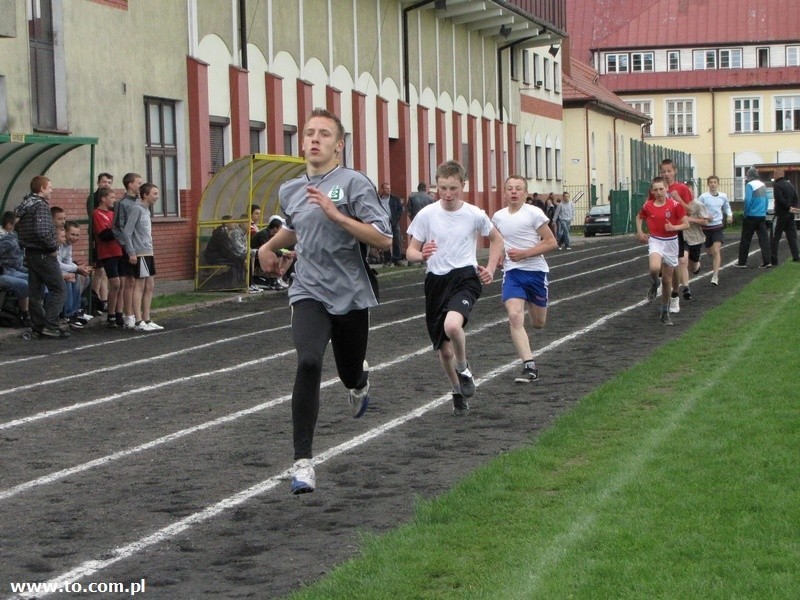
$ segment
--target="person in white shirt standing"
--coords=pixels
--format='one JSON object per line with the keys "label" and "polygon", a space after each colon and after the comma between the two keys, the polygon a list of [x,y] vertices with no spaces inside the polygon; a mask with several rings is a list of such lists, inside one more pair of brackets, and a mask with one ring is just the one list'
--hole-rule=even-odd
{"label": "person in white shirt standing", "polygon": [[518,383],[527,383],[538,380],[539,376],[525,327],[525,311],[526,305],[533,329],[542,329],[546,321],[549,296],[548,265],[543,255],[559,247],[549,225],[549,219],[540,208],[526,204],[527,181],[519,175],[511,175],[505,180],[504,195],[507,206],[493,214],[492,222],[504,239],[505,255],[503,270],[502,300],[508,314],[511,337],[517,353],[523,364],[522,373],[514,379]]}

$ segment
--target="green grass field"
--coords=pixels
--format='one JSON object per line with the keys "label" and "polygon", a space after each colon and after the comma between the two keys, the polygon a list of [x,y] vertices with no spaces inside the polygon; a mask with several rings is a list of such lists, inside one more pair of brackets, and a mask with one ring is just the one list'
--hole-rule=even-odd
{"label": "green grass field", "polygon": [[384,536],[364,535],[361,556],[339,567],[321,582],[292,596],[297,599],[582,599],[800,599],[800,330],[800,269],[790,262],[759,277],[738,296],[708,314],[689,332],[658,350],[652,357],[595,391],[525,449],[499,457],[435,501],[421,502],[413,521]]}

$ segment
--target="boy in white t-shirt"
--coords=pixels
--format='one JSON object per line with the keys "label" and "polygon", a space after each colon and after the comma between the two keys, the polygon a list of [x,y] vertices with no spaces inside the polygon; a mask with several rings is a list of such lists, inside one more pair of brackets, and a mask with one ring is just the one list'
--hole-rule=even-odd
{"label": "boy in white t-shirt", "polygon": [[[453,413],[459,417],[469,411],[467,400],[475,391],[475,385],[466,355],[466,343],[464,330],[470,314],[482,291],[482,284],[490,284],[502,255],[503,239],[484,211],[464,201],[463,194],[466,173],[462,165],[455,161],[447,161],[438,167],[436,177],[439,200],[422,209],[408,227],[408,233],[411,237],[406,254],[408,262],[427,262],[427,273],[425,281],[426,317],[428,333],[453,390]],[[489,257],[486,267],[478,266],[476,252],[478,236],[488,238],[490,245]]]}
{"label": "boy in white t-shirt", "polygon": [[526,304],[532,325],[536,329],[543,329],[546,320],[548,301],[548,279],[549,267],[544,257],[545,253],[556,249],[558,244],[549,226],[549,219],[540,208],[526,204],[527,181],[519,175],[511,175],[506,180],[504,190],[505,200],[508,206],[496,212],[492,218],[492,222],[504,238],[505,254],[502,299],[508,314],[511,337],[519,357],[523,363],[522,374],[514,379],[520,384],[538,380],[539,376],[534,360],[525,326],[525,312]]}

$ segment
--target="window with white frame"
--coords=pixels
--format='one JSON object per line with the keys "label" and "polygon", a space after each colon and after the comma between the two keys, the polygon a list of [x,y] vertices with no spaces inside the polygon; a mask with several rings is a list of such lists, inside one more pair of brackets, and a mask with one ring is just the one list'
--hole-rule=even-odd
{"label": "window with white frame", "polygon": [[525,144],[524,149],[524,171],[526,179],[533,179],[533,165],[532,148],[530,144]]}
{"label": "window with white frame", "polygon": [[654,52],[643,52],[641,53],[631,53],[631,70],[634,72],[654,71]]}
{"label": "window with white frame", "polygon": [[770,66],[770,47],[761,47],[757,49],[757,66],[760,68],[765,68]]}
{"label": "window with white frame", "polygon": [[147,180],[157,185],[160,190],[160,197],[153,207],[153,216],[179,216],[178,163],[177,136],[176,123],[177,119],[176,101],[149,97],[144,99],[145,117],[145,151]]}
{"label": "window with white frame", "polygon": [[693,50],[693,64],[695,70],[716,69],[717,68],[716,55],[716,50],[710,49],[705,49],[701,50]]}
{"label": "window with white frame", "polygon": [[778,96],[774,98],[775,106],[775,127],[776,131],[796,131],[800,130],[800,96]]}
{"label": "window with white frame", "polygon": [[555,176],[557,180],[563,180],[563,163],[562,152],[561,148],[557,146],[555,150]]}
{"label": "window with white frame", "polygon": [[692,99],[674,99],[672,100],[667,100],[667,135],[694,135],[694,104]]}
{"label": "window with white frame", "polygon": [[523,50],[522,57],[522,79],[524,84],[530,84],[530,52],[527,50]]}
{"label": "window with white frame", "polygon": [[543,61],[544,83],[544,88],[549,91],[552,87],[550,60],[545,57]]}
{"label": "window with white frame", "polygon": [[[428,143],[428,171],[431,176],[436,173],[437,165],[436,151],[436,147],[435,143]],[[425,181],[429,186],[431,183],[430,181]]]}
{"label": "window with white frame", "polygon": [[297,126],[284,124],[283,128],[283,132],[284,154],[288,156],[298,156],[297,139]]}
{"label": "window with white frame", "polygon": [[719,49],[719,69],[733,69],[742,67],[742,49]]}
{"label": "window with white frame", "polygon": [[536,87],[541,87],[543,83],[542,64],[542,58],[539,54],[534,54],[534,72],[533,76],[534,82]]}
{"label": "window with white frame", "polygon": [[520,52],[516,47],[511,47],[509,55],[509,69],[510,77],[514,80],[518,80],[519,61],[517,57],[518,52]]}
{"label": "window with white frame", "polygon": [[800,46],[786,46],[786,66],[800,66]]}
{"label": "window with white frame", "polygon": [[680,70],[680,51],[667,51],[667,67],[669,71],[673,71]]}
{"label": "window with white frame", "polygon": [[543,150],[542,146],[537,143],[536,147],[535,145],[536,177],[538,179],[542,179],[544,175],[544,167]]}
{"label": "window with white frame", "polygon": [[747,133],[760,131],[760,100],[757,98],[734,98],[734,131],[738,133]]}
{"label": "window with white frame", "polygon": [[545,163],[546,179],[550,180],[554,178],[554,172],[553,153],[553,149],[548,145],[545,149]]}
{"label": "window with white frame", "polygon": [[629,58],[627,54],[606,54],[606,73],[625,73],[629,72],[628,63]]}
{"label": "window with white frame", "polygon": [[554,75],[553,74],[554,80],[554,90],[557,94],[561,92],[561,71],[560,62],[554,61],[553,69]]}
{"label": "window with white frame", "polygon": [[[626,102],[628,105],[651,118],[652,120],[652,101],[648,100],[634,100]],[[652,135],[651,130],[651,124],[645,124],[642,129],[643,135],[650,137]]]}

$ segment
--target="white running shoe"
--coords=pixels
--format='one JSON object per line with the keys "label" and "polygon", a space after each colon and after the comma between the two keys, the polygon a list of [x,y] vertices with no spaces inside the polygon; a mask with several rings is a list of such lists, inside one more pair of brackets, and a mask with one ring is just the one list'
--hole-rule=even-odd
{"label": "white running shoe", "polygon": [[134,330],[137,331],[146,332],[151,331],[151,330],[146,322],[142,321],[139,322],[134,325]]}
{"label": "white running shoe", "polygon": [[315,489],[315,473],[310,459],[301,459],[295,462],[293,475],[291,483],[291,492],[296,495],[306,493],[312,493]]}
{"label": "white running shoe", "polygon": [[129,330],[134,330],[136,323],[134,315],[124,315],[123,318],[123,328]]}
{"label": "white running shoe", "polygon": [[[352,411],[353,418],[361,418],[369,405],[370,399],[369,393],[370,389],[369,379],[367,379],[366,385],[359,389],[350,389],[348,401]],[[366,359],[363,364],[363,371],[366,372],[368,377],[369,366]]]}
{"label": "white running shoe", "polygon": [[162,330],[165,328],[164,327],[157,324],[154,321],[150,320],[152,321],[147,321],[146,324],[148,327],[150,331],[157,331]]}
{"label": "white running shoe", "polygon": [[669,308],[669,312],[674,314],[680,312],[680,306],[679,297],[670,297]]}
{"label": "white running shoe", "polygon": [[711,284],[717,286],[718,286],[719,283],[718,276],[717,274],[714,274],[711,279]]}

